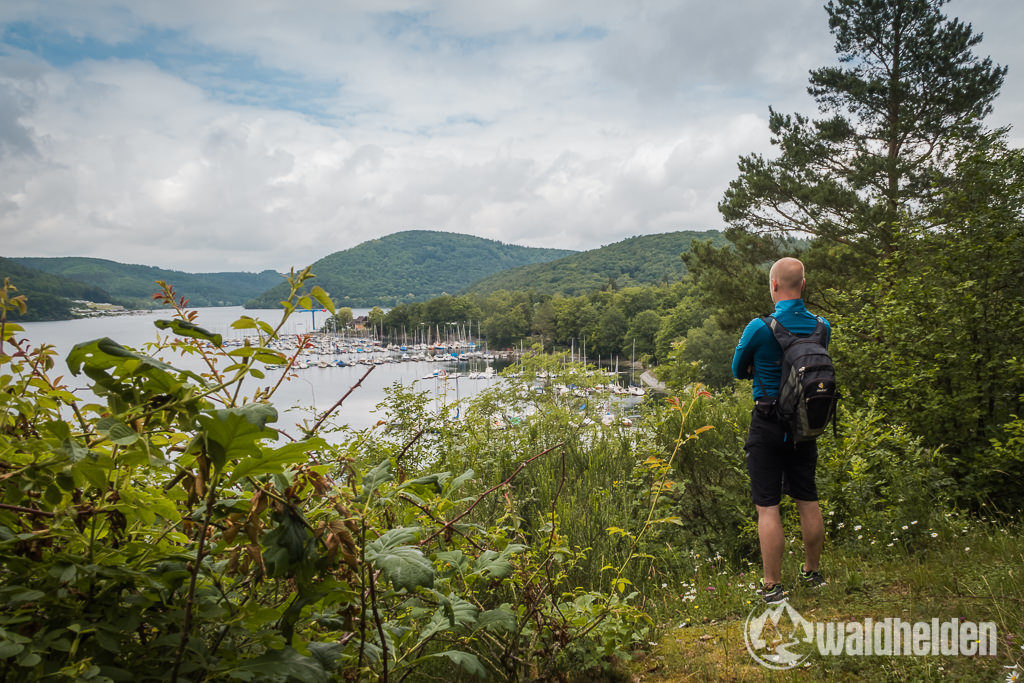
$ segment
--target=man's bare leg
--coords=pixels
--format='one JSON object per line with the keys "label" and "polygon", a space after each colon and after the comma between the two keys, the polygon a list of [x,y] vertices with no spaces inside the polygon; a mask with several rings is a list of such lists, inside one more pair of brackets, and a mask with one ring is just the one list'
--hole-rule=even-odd
{"label": "man's bare leg", "polygon": [[802,537],[805,555],[804,570],[809,571],[815,571],[819,569],[819,562],[823,547],[824,535],[823,519],[818,501],[806,501],[796,500],[801,526]]}
{"label": "man's bare leg", "polygon": [[758,530],[764,573],[764,582],[767,587],[781,582],[781,565],[785,541],[779,506],[755,506],[758,514]]}

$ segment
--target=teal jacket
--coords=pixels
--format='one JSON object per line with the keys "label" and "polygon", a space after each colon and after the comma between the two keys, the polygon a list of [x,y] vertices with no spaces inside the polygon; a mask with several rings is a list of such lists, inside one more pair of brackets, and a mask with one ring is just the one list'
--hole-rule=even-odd
{"label": "teal jacket", "polygon": [[[755,400],[764,397],[777,397],[781,378],[782,351],[769,327],[759,318],[755,318],[747,325],[735,350],[732,362],[732,374],[738,379],[753,379],[753,396]],[[810,334],[814,331],[819,317],[808,312],[802,299],[792,299],[777,302],[772,316],[793,334],[800,335]],[[831,331],[828,321],[821,318],[826,326],[826,348],[830,340]]]}

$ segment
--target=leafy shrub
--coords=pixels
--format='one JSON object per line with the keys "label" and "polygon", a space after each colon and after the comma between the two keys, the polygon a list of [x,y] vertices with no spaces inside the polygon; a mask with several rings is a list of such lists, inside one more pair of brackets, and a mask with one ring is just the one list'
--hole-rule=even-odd
{"label": "leafy shrub", "polygon": [[913,436],[907,428],[890,424],[878,406],[873,403],[864,408],[842,414],[839,438],[832,438],[831,433],[819,440],[818,489],[829,535],[838,540],[869,545],[872,540],[889,542],[894,535],[904,545],[913,545],[932,524],[940,524],[943,511],[950,509],[954,481],[944,474],[942,450],[924,447],[919,437]]}
{"label": "leafy shrub", "polygon": [[[280,329],[244,316],[233,325],[256,334],[243,346],[227,351],[168,286],[162,295],[177,314],[156,324],[177,336],[154,348],[202,357],[209,371],[192,373],[104,338],[81,343],[67,357],[71,371],[89,376],[97,402],[83,403],[51,377],[53,350],[16,339],[20,328],[0,317],[0,587],[0,675],[10,679],[160,680],[164,679],[317,680],[442,674],[509,679],[565,677],[571,671],[606,676],[647,633],[649,622],[626,575],[636,545],[605,555],[577,543],[611,520],[632,524],[612,506],[586,523],[577,523],[575,511],[592,486],[604,487],[610,462],[627,473],[634,467],[630,435],[582,435],[578,405],[553,401],[546,417],[494,439],[487,401],[470,410],[457,439],[449,409],[433,414],[424,398],[393,389],[391,420],[332,446],[316,435],[330,416],[325,414],[280,446],[271,386],[242,394],[243,379],[264,376],[260,366],[295,363],[268,345]],[[312,303],[295,295],[309,272],[293,276],[285,314]],[[609,574],[594,570],[596,561],[613,561]],[[607,544],[609,535],[603,527],[593,538]],[[18,305],[3,289],[0,304]]]}

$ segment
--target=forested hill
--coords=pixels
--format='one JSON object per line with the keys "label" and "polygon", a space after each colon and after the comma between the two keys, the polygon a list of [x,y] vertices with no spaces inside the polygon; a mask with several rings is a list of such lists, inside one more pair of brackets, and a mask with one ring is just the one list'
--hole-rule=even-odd
{"label": "forested hill", "polygon": [[654,284],[678,280],[686,272],[680,254],[689,250],[692,239],[709,240],[719,246],[727,243],[724,234],[715,230],[702,231],[681,231],[634,237],[595,249],[570,255],[554,261],[523,266],[491,275],[472,284],[465,292],[485,294],[500,290],[519,291],[530,290],[574,296],[601,289],[612,283],[617,287]]}
{"label": "forested hill", "polygon": [[0,257],[0,283],[6,276],[17,289],[16,295],[25,295],[29,301],[28,312],[23,316],[16,311],[8,312],[10,318],[27,321],[68,319],[72,317],[73,300],[85,300],[101,303],[119,303],[115,298],[99,287],[29,267],[9,258]]}
{"label": "forested hill", "polygon": [[31,268],[60,276],[103,289],[128,308],[153,307],[152,295],[159,289],[154,281],[161,280],[173,285],[176,291],[188,299],[191,306],[220,306],[239,305],[283,280],[279,273],[268,269],[260,273],[240,272],[190,273],[142,265],[125,264],[104,259],[77,257],[40,258],[20,257],[11,260]]}
{"label": "forested hill", "polygon": [[[396,233],[362,243],[349,249],[333,253],[312,264],[312,272],[317,276],[313,283],[326,290],[339,305],[361,307],[379,305],[389,305],[432,298],[445,293],[455,293],[487,275],[518,266],[557,259],[573,252],[566,250],[536,248],[513,245],[468,235],[424,230],[413,230]],[[287,295],[286,285],[280,285],[249,301],[246,306],[252,308],[273,307]]]}

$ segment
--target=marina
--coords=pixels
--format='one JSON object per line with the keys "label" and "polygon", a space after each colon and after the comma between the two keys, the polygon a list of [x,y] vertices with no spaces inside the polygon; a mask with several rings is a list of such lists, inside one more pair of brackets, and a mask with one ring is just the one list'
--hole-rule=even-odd
{"label": "marina", "polygon": [[[267,367],[264,380],[252,380],[249,393],[257,386],[274,386],[286,374],[272,399],[281,414],[279,425],[283,430],[331,407],[370,367],[374,368],[336,414],[338,423],[356,429],[372,426],[385,416],[378,407],[386,397],[388,388],[396,384],[428,393],[436,406],[449,405],[470,397],[502,381],[501,371],[516,363],[521,353],[509,350],[491,351],[477,341],[453,339],[412,344],[386,343],[363,334],[316,333],[311,317],[299,316],[289,320],[280,338],[270,345],[292,361],[291,367]],[[169,310],[143,312],[133,315],[46,322],[24,323],[25,335],[33,344],[52,344],[58,353],[58,372],[70,389],[83,399],[89,401],[86,378],[68,373],[64,360],[75,344],[104,336],[145,353],[154,353],[148,345],[168,335],[154,327],[154,321],[170,318]],[[586,388],[564,383],[554,376],[538,375],[537,382],[550,387],[558,395],[572,395],[600,408],[596,417],[604,424],[631,422],[632,407],[643,398],[644,389],[629,385],[629,374],[606,369],[591,369]],[[247,310],[240,307],[199,308],[196,324],[223,337],[223,346],[230,350],[257,343],[250,330],[234,329],[232,323],[244,315],[272,323],[280,318],[281,310]],[[178,368],[200,372],[206,370],[201,360],[193,355],[182,356],[164,351],[156,356]],[[501,423],[511,423],[515,416],[499,419]]]}

